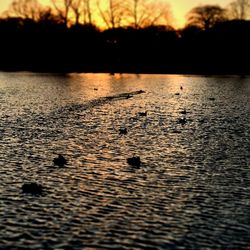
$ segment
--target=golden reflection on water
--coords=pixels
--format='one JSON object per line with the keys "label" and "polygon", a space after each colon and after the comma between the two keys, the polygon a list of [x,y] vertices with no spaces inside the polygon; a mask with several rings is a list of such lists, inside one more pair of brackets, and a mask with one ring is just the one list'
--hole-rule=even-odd
{"label": "golden reflection on water", "polygon": [[71,79],[72,77],[73,82],[79,82],[83,87],[79,90],[83,92],[83,95],[87,95],[88,99],[93,99],[102,96],[108,96],[112,91],[112,81],[113,77],[108,74],[99,74],[84,73],[80,74],[70,74]]}

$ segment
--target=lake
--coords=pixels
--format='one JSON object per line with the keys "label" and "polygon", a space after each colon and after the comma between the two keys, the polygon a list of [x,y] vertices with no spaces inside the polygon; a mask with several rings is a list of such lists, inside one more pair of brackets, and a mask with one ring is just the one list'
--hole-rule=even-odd
{"label": "lake", "polygon": [[[141,75],[117,74],[42,74],[25,72],[13,73],[0,72],[0,229],[0,249],[125,249],[250,249],[250,93],[250,77],[226,76]],[[44,186],[41,196],[22,193],[22,184],[35,182]],[[65,167],[54,166],[53,159],[60,153],[69,161]],[[127,158],[139,155],[142,163],[140,167],[134,167],[127,164]],[[127,128],[128,133],[124,135],[119,133],[119,128]]]}

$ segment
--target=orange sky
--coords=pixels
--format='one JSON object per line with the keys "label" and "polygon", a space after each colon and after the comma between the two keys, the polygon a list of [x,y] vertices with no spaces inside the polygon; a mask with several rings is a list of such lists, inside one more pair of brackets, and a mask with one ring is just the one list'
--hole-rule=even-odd
{"label": "orange sky", "polygon": [[[175,19],[176,20],[175,25],[179,27],[183,26],[185,22],[185,16],[188,11],[192,8],[198,5],[209,4],[218,4],[223,7],[224,7],[229,3],[233,1],[234,0],[164,0],[162,1],[166,1],[171,5],[173,14]],[[8,5],[14,0],[0,0],[0,12],[7,9]],[[51,1],[49,0],[39,0],[39,2],[44,4],[46,5]]]}

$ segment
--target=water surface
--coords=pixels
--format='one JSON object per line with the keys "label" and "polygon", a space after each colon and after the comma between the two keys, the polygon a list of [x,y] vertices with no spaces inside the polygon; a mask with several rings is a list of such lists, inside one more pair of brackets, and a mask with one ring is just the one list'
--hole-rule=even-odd
{"label": "water surface", "polygon": [[[20,73],[0,73],[0,223],[0,249],[178,249],[250,249],[250,171],[249,167],[250,137],[249,127],[250,101],[250,78],[240,78],[236,76],[218,77],[167,75],[131,75],[79,74],[56,75],[22,72]],[[36,182],[42,184],[45,190],[40,197],[21,193],[21,185],[27,182]],[[54,167],[52,161],[60,152],[70,161],[65,168]],[[139,169],[127,165],[126,159],[134,155],[140,156],[143,163]],[[128,129],[128,135],[119,135],[119,130],[122,126]],[[186,124],[180,124],[178,119],[186,117]],[[139,116],[139,112],[147,111],[147,116]],[[146,92],[141,94],[132,94],[141,89]]]}

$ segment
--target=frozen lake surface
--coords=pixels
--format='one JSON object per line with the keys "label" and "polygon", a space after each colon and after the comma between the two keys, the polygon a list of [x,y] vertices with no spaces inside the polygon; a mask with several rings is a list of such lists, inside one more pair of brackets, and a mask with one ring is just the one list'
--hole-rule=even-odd
{"label": "frozen lake surface", "polygon": [[[228,249],[250,249],[250,88],[250,78],[228,77],[217,77],[166,75],[133,75],[75,74],[61,75],[26,73],[2,73],[0,80],[0,249],[75,249]],[[45,187],[42,195],[35,196],[22,193],[22,184],[35,181]],[[61,152],[68,160],[67,166],[60,168],[53,165],[53,160]],[[125,160],[135,155],[141,156],[142,164],[140,168],[130,167]],[[119,135],[120,127],[127,127],[128,135]],[[140,116],[138,112],[146,112],[148,116]],[[139,94],[138,90],[145,90]]]}

